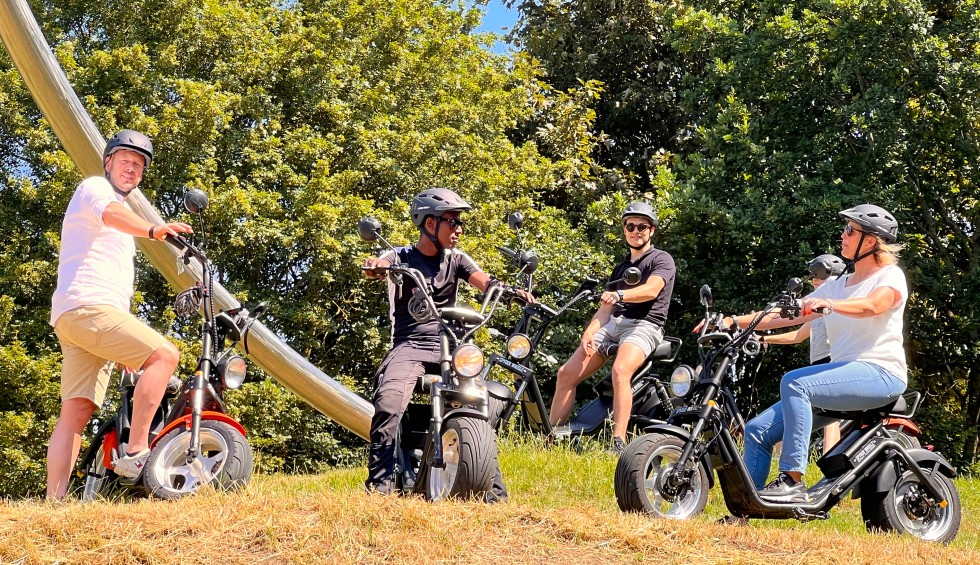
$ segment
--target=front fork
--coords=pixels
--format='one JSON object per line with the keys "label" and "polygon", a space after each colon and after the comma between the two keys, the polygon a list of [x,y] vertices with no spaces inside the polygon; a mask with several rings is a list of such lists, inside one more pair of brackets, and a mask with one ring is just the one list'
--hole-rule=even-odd
{"label": "front fork", "polygon": [[441,394],[441,387],[436,383],[430,384],[432,412],[429,431],[431,440],[433,441],[433,451],[432,466],[438,468],[443,468],[445,464],[443,460],[443,448],[441,434],[441,430],[444,419],[444,411],[445,401]]}

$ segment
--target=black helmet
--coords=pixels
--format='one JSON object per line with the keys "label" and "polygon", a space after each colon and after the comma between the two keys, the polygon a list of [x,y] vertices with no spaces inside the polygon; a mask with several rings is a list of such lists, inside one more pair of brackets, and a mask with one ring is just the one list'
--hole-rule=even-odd
{"label": "black helmet", "polygon": [[639,201],[635,201],[628,205],[623,212],[622,219],[624,219],[628,216],[640,216],[646,218],[652,226],[657,227],[658,225],[658,217],[656,211],[647,203]]}
{"label": "black helmet", "polygon": [[846,268],[846,264],[842,259],[835,255],[831,254],[822,254],[815,258],[809,263],[808,270],[815,278],[825,279],[824,280],[841,275]]}
{"label": "black helmet", "polygon": [[870,204],[863,204],[840,212],[840,216],[858,223],[866,233],[877,236],[886,243],[891,244],[897,242],[898,228],[898,223],[892,214],[880,207]]}
{"label": "black helmet", "polygon": [[466,211],[473,208],[454,191],[443,188],[433,188],[422,192],[413,198],[410,211],[413,221],[417,227],[421,228],[427,216],[441,217],[444,213],[454,211]]}
{"label": "black helmet", "polygon": [[107,141],[103,154],[103,159],[115,152],[121,149],[128,149],[139,153],[143,155],[145,159],[145,167],[149,167],[152,160],[154,152],[152,143],[147,136],[137,131],[136,130],[121,130]]}

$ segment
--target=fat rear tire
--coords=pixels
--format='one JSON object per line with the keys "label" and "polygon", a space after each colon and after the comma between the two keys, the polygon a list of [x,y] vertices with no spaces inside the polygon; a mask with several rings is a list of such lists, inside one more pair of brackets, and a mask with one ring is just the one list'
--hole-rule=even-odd
{"label": "fat rear tire", "polygon": [[923,469],[924,473],[935,480],[946,498],[947,503],[945,507],[929,507],[921,500],[926,495],[919,480],[911,470],[906,470],[901,474],[893,487],[889,491],[870,496],[867,504],[862,496],[862,513],[869,530],[895,531],[900,533],[909,534],[919,539],[947,544],[955,538],[961,523],[962,511],[960,499],[955,486],[950,478],[931,469]]}
{"label": "fat rear tire", "polygon": [[675,466],[683,450],[684,441],[677,437],[663,434],[645,434],[632,441],[620,456],[616,467],[614,487],[619,508],[625,512],[643,512],[654,516],[677,519],[686,519],[702,514],[708,501],[709,478],[702,463],[698,461],[689,482],[672,491],[665,483],[666,477]]}
{"label": "fat rear tire", "polygon": [[194,493],[207,483],[218,489],[238,489],[249,482],[253,468],[253,456],[250,446],[245,438],[236,428],[225,422],[213,420],[203,420],[200,427],[200,468],[196,462],[190,463],[186,462],[186,453],[190,445],[191,432],[182,426],[170,431],[154,446],[143,472],[144,485],[150,495],[163,499],[175,499]]}
{"label": "fat rear tire", "polygon": [[452,498],[483,500],[492,487],[493,479],[498,462],[498,455],[495,434],[489,423],[482,419],[471,417],[454,417],[443,422],[441,437],[445,468],[436,468],[431,465],[433,448],[430,440],[427,445],[415,489],[430,501],[434,501]]}
{"label": "fat rear tire", "polygon": [[104,435],[100,435],[94,440],[93,447],[88,451],[79,471],[80,475],[75,477],[75,485],[73,489],[78,495],[80,500],[86,502],[102,498],[106,499],[121,491],[121,487],[118,476],[104,465]]}

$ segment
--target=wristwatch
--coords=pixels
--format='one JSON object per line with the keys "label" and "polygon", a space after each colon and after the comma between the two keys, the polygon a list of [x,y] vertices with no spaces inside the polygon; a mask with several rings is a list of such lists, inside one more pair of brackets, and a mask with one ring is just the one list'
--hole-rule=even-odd
{"label": "wristwatch", "polygon": [[616,292],[619,298],[619,302],[623,302],[624,300],[624,291],[622,290],[617,290]]}

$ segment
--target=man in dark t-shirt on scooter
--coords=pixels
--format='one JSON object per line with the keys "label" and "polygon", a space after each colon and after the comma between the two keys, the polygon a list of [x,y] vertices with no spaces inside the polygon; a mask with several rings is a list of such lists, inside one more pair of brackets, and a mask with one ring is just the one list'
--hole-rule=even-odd
{"label": "man in dark t-shirt on scooter", "polygon": [[641,271],[640,283],[632,287],[621,281],[601,294],[601,305],[583,332],[579,347],[559,370],[550,418],[552,426],[566,422],[574,404],[576,386],[601,368],[608,359],[604,353],[612,345],[619,345],[612,368],[614,429],[611,450],[618,453],[626,447],[625,439],[633,400],[630,381],[633,374],[663,340],[663,331],[675,278],[675,263],[669,253],[653,247],[651,238],[658,224],[657,214],[651,206],[643,202],[633,202],[623,211],[622,218],[625,239],[630,251],[628,256],[613,269],[611,280],[621,279],[628,268],[635,267]]}

